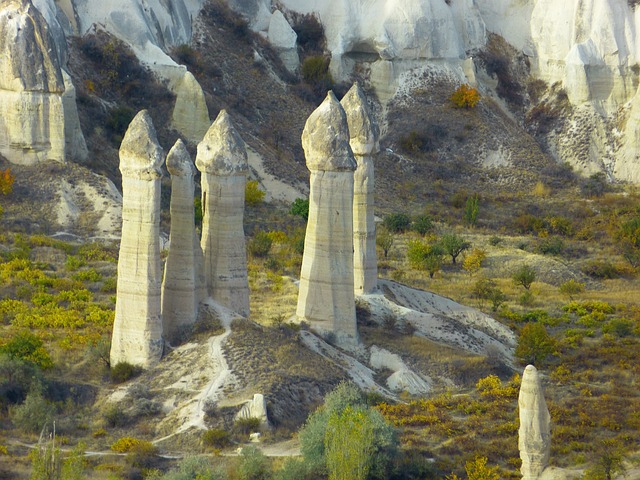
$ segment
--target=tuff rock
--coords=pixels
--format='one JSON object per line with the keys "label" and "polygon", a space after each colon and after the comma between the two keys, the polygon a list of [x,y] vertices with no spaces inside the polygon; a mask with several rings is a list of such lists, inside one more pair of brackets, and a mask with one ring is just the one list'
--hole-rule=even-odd
{"label": "tuff rock", "polygon": [[134,117],[125,134],[119,152],[123,194],[122,232],[118,262],[117,295],[110,358],[111,366],[123,362],[146,367],[154,364],[162,357],[163,343],[161,309],[161,274],[159,237],[160,209],[160,181],[162,174],[160,168],[164,158],[162,149],[159,145],[154,127],[147,111],[143,110]]}
{"label": "tuff rock", "polygon": [[356,168],[356,163],[349,145],[349,132],[346,115],[333,93],[329,92],[325,100],[308,118],[302,134],[302,143],[305,154],[307,167],[311,171],[310,180],[309,213],[306,233],[297,307],[297,316],[300,321],[307,321],[318,333],[335,335],[336,341],[352,345],[359,341],[356,327],[353,267],[353,173]]}
{"label": "tuff rock", "polygon": [[550,415],[545,401],[541,381],[537,370],[533,365],[529,365],[525,368],[522,378],[518,402],[520,423],[519,432],[519,444],[520,457],[522,461],[521,471],[523,480],[535,480],[539,478],[549,463],[551,441],[550,426]]}

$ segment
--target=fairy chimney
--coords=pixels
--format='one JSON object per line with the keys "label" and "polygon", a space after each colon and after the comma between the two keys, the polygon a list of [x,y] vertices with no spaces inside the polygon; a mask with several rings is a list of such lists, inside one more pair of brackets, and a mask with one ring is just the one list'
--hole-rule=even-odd
{"label": "fairy chimney", "polygon": [[302,143],[305,153],[307,167],[310,171],[310,188],[309,211],[300,279],[297,313],[298,320],[309,322],[312,327],[321,334],[333,334],[338,342],[349,344],[358,343],[353,282],[353,173],[356,168],[356,163],[349,145],[349,131],[345,112],[333,93],[329,92],[325,100],[311,115],[306,122],[302,136]]}
{"label": "fairy chimney", "polygon": [[111,365],[126,362],[148,368],[161,358],[163,350],[161,307],[161,272],[159,239],[161,166],[164,158],[162,149],[158,143],[155,130],[148,112],[144,110],[136,115],[125,134],[119,151],[123,193],[122,232],[118,264],[117,293],[110,359]]}
{"label": "fairy chimney", "polygon": [[232,124],[228,114],[222,110],[197,147],[196,165],[201,174],[203,220],[201,244],[204,257],[204,266],[207,289],[209,296],[222,305],[248,318],[250,311],[246,253],[243,223],[246,177],[248,173],[247,153],[244,142]]}
{"label": "fairy chimney", "polygon": [[376,153],[379,149],[378,139],[379,133],[378,127],[368,108],[366,99],[359,85],[356,82],[343,98],[341,102],[346,114],[350,136],[350,143],[357,165],[354,176],[353,228],[354,242],[354,294],[359,295],[373,292],[377,286],[377,270],[376,237],[374,214],[374,165],[372,155]]}

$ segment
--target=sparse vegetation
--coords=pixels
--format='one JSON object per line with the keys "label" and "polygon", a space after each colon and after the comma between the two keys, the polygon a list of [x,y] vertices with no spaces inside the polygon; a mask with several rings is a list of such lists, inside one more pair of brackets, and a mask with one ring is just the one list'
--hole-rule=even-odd
{"label": "sparse vegetation", "polygon": [[454,106],[458,108],[464,108],[471,109],[475,107],[480,100],[480,95],[478,91],[474,88],[466,84],[462,84],[451,96],[450,99]]}

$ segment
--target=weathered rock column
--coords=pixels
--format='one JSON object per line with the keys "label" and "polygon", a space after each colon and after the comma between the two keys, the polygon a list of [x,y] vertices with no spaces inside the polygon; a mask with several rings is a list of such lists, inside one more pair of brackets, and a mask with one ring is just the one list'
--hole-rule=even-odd
{"label": "weathered rock column", "polygon": [[194,204],[194,179],[195,167],[183,142],[179,138],[168,154],[166,164],[171,177],[172,186],[170,208],[171,219],[170,248],[166,262],[162,290],[162,313],[164,337],[170,341],[176,341],[184,329],[196,321],[198,303],[196,281],[197,283],[196,262],[203,257],[195,252],[200,249],[200,245],[194,241],[195,235]]}
{"label": "weathered rock column", "polygon": [[548,465],[550,454],[551,439],[550,430],[550,415],[545,401],[541,383],[537,370],[533,365],[528,365],[523,373],[518,401],[520,425],[519,430],[519,445],[520,455],[522,462],[521,471],[523,480],[537,480]]}
{"label": "weathered rock column", "polygon": [[307,168],[311,171],[310,182],[309,212],[301,271],[297,311],[298,320],[309,322],[314,329],[323,334],[334,334],[338,342],[352,344],[358,341],[356,323],[353,279],[353,175],[356,165],[349,143],[349,132],[345,112],[333,94],[329,92],[326,99],[308,118],[302,136],[302,144],[305,152]]}
{"label": "weathered rock column", "polygon": [[248,318],[250,311],[246,253],[243,223],[246,177],[248,170],[247,154],[244,142],[233,126],[226,111],[222,110],[197,147],[196,165],[201,174],[203,220],[201,244],[204,257],[204,267],[208,294],[220,304]]}
{"label": "weathered rock column", "polygon": [[346,112],[350,135],[350,143],[357,165],[354,176],[353,228],[354,240],[354,293],[359,295],[373,292],[377,286],[377,269],[376,236],[374,214],[374,165],[372,155],[379,150],[378,138],[379,134],[378,127],[368,108],[365,97],[359,85],[356,82],[340,102]]}
{"label": "weathered rock column", "polygon": [[148,112],[144,109],[133,119],[126,132],[119,151],[123,193],[122,232],[118,265],[117,294],[110,360],[112,367],[121,361],[144,367],[151,366],[161,358],[163,349],[161,306],[161,270],[159,241],[161,165],[163,161],[163,151],[158,143],[155,130]]}

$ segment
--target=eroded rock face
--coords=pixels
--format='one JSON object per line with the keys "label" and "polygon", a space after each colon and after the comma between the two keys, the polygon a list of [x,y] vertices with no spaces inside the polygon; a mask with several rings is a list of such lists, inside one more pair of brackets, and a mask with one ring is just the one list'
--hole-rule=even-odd
{"label": "eroded rock face", "polygon": [[123,194],[122,233],[118,265],[117,294],[110,358],[111,365],[126,362],[148,368],[161,358],[163,349],[161,306],[161,273],[159,235],[160,211],[160,189],[161,167],[164,157],[148,112],[144,109],[133,119],[123,139],[119,152]]}
{"label": "eroded rock face", "polygon": [[523,373],[518,402],[520,423],[519,432],[519,448],[522,461],[521,472],[524,480],[533,480],[538,479],[549,463],[551,441],[550,426],[550,415],[545,400],[539,375],[534,365],[528,365]]}
{"label": "eroded rock face", "polygon": [[191,142],[196,143],[201,141],[211,124],[204,94],[200,85],[195,78],[190,72],[186,71],[182,79],[177,82],[174,88],[176,95],[176,101],[173,112],[172,121],[174,127]]}
{"label": "eroded rock face", "polygon": [[356,82],[341,101],[347,117],[350,136],[350,143],[357,165],[354,175],[353,230],[354,238],[354,291],[356,295],[370,293],[377,288],[377,268],[376,239],[374,213],[374,166],[372,154],[379,152],[378,138],[379,134],[378,127],[368,108],[364,94]]}
{"label": "eroded rock face", "polygon": [[170,248],[166,262],[162,290],[162,309],[163,329],[165,338],[171,342],[179,339],[186,329],[196,321],[199,299],[197,293],[197,269],[196,262],[202,255],[198,255],[195,250],[201,248],[194,240],[196,234],[194,216],[194,179],[195,167],[183,142],[179,139],[168,153],[166,162],[171,178],[172,186],[170,208],[171,219]]}
{"label": "eroded rock face", "polygon": [[300,61],[297,50],[297,35],[287,21],[283,14],[279,10],[275,10],[272,15],[269,22],[268,35],[269,41],[278,53],[285,66],[290,72],[294,72],[298,69]]}
{"label": "eroded rock face", "polygon": [[17,164],[29,165],[48,160],[65,161],[65,140],[63,94],[65,86],[58,56],[57,47],[44,18],[29,0],[7,0],[0,7],[0,152],[10,161]]}
{"label": "eroded rock face", "polygon": [[267,413],[267,405],[263,394],[254,394],[253,399],[245,403],[241,409],[236,415],[236,419],[241,419],[258,418],[263,426],[269,426],[269,421]]}
{"label": "eroded rock face", "polygon": [[204,256],[204,268],[208,293],[218,303],[248,318],[250,311],[246,253],[243,223],[246,176],[248,172],[247,154],[244,142],[232,124],[226,111],[222,110],[207,132],[197,149],[196,165],[201,174],[203,220],[201,245]]}
{"label": "eroded rock face", "polygon": [[298,320],[309,322],[313,328],[322,334],[334,334],[337,341],[352,344],[358,341],[356,325],[353,277],[353,173],[356,168],[356,163],[349,145],[349,131],[345,112],[333,94],[329,92],[326,99],[308,118],[302,136],[302,144],[305,152],[307,168],[311,171],[310,184],[309,211],[300,279],[297,313]]}

